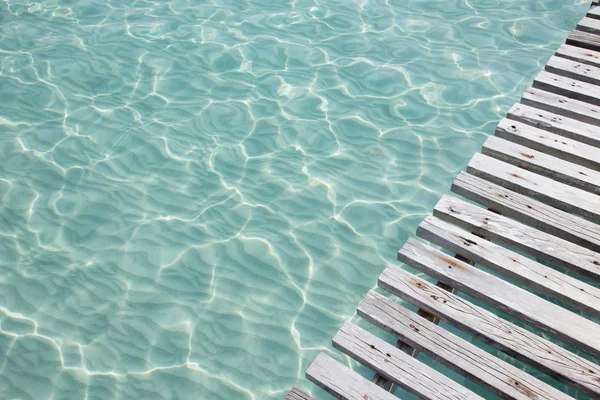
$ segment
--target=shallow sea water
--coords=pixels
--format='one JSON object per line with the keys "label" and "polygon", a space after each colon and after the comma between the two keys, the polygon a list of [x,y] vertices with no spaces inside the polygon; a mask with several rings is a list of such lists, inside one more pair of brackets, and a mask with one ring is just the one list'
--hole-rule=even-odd
{"label": "shallow sea water", "polygon": [[0,399],[279,399],[295,384],[324,396],[304,379],[304,370],[320,351],[327,351],[347,363],[328,343],[343,321],[354,316],[356,305],[431,208],[545,63],[587,9],[589,2],[570,0],[209,0],[138,1],[118,0],[53,0],[42,2],[2,0],[0,8]]}

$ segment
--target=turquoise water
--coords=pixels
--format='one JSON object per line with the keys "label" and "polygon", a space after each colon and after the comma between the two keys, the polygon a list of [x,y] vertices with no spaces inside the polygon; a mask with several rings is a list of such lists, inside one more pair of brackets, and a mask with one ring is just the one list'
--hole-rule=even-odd
{"label": "turquoise water", "polygon": [[296,383],[321,395],[302,376],[319,351],[331,351],[329,341],[382,271],[451,182],[588,8],[584,1],[462,0],[224,0],[202,1],[54,0],[41,3],[4,0],[0,6],[0,399],[280,399]]}

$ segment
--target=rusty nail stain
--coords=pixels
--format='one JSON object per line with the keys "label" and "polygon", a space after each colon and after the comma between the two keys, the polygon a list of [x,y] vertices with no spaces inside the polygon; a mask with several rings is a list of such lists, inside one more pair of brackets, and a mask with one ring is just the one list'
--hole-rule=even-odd
{"label": "rusty nail stain", "polygon": [[370,345],[371,349],[375,349],[377,348],[373,345]]}
{"label": "rusty nail stain", "polygon": [[516,178],[520,179],[524,179],[524,178],[517,174],[511,173],[510,175]]}
{"label": "rusty nail stain", "polygon": [[448,264],[449,268],[455,267],[456,268],[463,271],[464,271],[468,270],[462,265],[450,258],[442,254],[435,254],[435,257]]}
{"label": "rusty nail stain", "polygon": [[534,157],[535,156],[525,153],[519,153],[522,155],[527,158],[533,159]]}

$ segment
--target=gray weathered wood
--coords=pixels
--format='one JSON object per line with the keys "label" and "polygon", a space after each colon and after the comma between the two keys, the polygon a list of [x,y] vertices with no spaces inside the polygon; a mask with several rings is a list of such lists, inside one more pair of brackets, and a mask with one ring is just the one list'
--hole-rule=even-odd
{"label": "gray weathered wood", "polygon": [[342,351],[400,387],[422,399],[434,400],[457,399],[482,399],[481,397],[443,375],[393,346],[351,323],[347,321],[340,329],[333,340],[334,347]]}
{"label": "gray weathered wood", "polygon": [[579,80],[591,84],[600,85],[600,68],[595,67],[581,62],[574,61],[561,57],[553,56],[548,61],[545,67],[545,70],[550,73],[562,76],[567,78]]}
{"label": "gray weathered wood", "polygon": [[[515,143],[508,141],[496,136],[490,136],[483,146],[482,153],[486,155],[535,173],[586,191],[596,194],[600,194],[600,172],[581,166]],[[600,155],[600,151],[596,152]]]}
{"label": "gray weathered wood", "polygon": [[543,90],[531,87],[527,89],[524,93],[521,99],[521,103],[547,111],[580,121],[592,125],[600,126],[600,108],[591,104],[573,99]]}
{"label": "gray weathered wood", "polygon": [[600,170],[600,151],[595,147],[558,135],[545,131],[518,121],[502,119],[496,129],[495,135],[502,138],[562,159],[597,171]]}
{"label": "gray weathered wood", "polygon": [[600,131],[597,126],[581,122],[577,120],[555,114],[551,112],[517,103],[508,111],[508,118],[537,128],[546,131],[596,147],[600,147]]}
{"label": "gray weathered wood", "polygon": [[596,252],[600,252],[600,227],[594,223],[542,203],[526,196],[521,195],[490,182],[463,172],[453,181],[452,191],[460,195],[476,202],[505,216],[524,223],[542,231],[589,249]]}
{"label": "gray weathered wood", "polygon": [[503,398],[517,400],[545,399],[566,400],[572,398],[558,390],[542,382],[525,372],[477,347],[469,342],[426,320],[415,313],[371,290],[361,302],[358,307],[358,314],[376,326],[386,331],[444,365],[481,385],[487,389]]}
{"label": "gray weathered wood", "polygon": [[598,5],[594,2],[593,2],[589,12],[588,12],[586,16],[589,18],[593,18],[600,19],[600,9],[596,8],[595,9],[595,5]]}
{"label": "gray weathered wood", "polygon": [[397,397],[381,388],[363,377],[349,368],[343,365],[324,353],[320,353],[306,371],[306,377],[312,382],[338,399],[351,400],[364,400],[368,398],[370,400],[398,400]]}
{"label": "gray weathered wood", "polygon": [[395,266],[390,266],[382,273],[378,281],[380,287],[418,307],[436,314],[446,321],[518,359],[528,363],[551,376],[574,387],[585,394],[597,397],[600,395],[600,369],[597,365],[546,340],[527,330],[509,322],[460,297],[449,293]]}
{"label": "gray weathered wood", "polygon": [[429,216],[419,226],[417,230],[418,236],[476,263],[499,273],[527,286],[535,291],[555,298],[595,317],[600,317],[600,290],[579,280],[483,239],[434,217]]}
{"label": "gray weathered wood", "polygon": [[288,393],[285,398],[285,400],[314,400],[314,398],[309,395],[301,390],[295,386]]}
{"label": "gray weathered wood", "polygon": [[566,40],[566,44],[596,51],[600,51],[600,36],[579,30],[573,30],[568,36]]}
{"label": "gray weathered wood", "polygon": [[562,44],[555,54],[556,56],[564,58],[596,67],[600,67],[600,52],[598,52],[591,50],[565,44]]}
{"label": "gray weathered wood", "polygon": [[471,174],[490,181],[518,193],[524,194],[552,206],[587,218],[596,222],[600,221],[600,200],[597,195],[564,184],[501,161],[492,158],[479,153],[476,153],[468,165],[467,170]]}
{"label": "gray weathered wood", "polygon": [[600,22],[598,19],[592,18],[586,16],[579,22],[576,28],[577,30],[590,33],[595,35],[599,35],[600,33]]}
{"label": "gray weathered wood", "polygon": [[559,267],[567,269],[600,283],[600,254],[523,224],[453,197],[444,195],[434,208],[434,215],[442,219],[502,244],[512,247],[517,250]]}
{"label": "gray weathered wood", "polygon": [[475,267],[447,255],[410,237],[398,253],[398,260],[431,276],[470,296],[479,300],[548,334],[577,349],[585,352],[600,359],[600,325],[539,297],[512,284]]}
{"label": "gray weathered wood", "polygon": [[591,104],[596,106],[600,106],[600,90],[597,85],[588,83],[575,79],[551,73],[544,70],[538,74],[534,80],[533,85],[534,88],[540,89],[576,100]]}

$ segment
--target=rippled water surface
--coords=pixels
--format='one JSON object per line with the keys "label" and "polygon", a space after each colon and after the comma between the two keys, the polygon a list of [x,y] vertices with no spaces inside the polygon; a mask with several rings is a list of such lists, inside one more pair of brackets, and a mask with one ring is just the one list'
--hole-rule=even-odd
{"label": "rippled water surface", "polygon": [[175,0],[168,2],[113,0],[53,0],[42,2],[2,0],[0,12],[0,399],[279,399],[294,383],[323,395],[303,379],[305,369],[319,351],[330,349],[329,341],[397,251],[514,102],[585,11],[587,3],[573,0]]}

